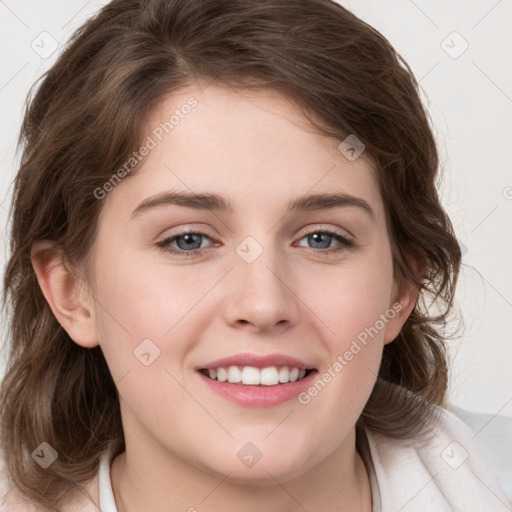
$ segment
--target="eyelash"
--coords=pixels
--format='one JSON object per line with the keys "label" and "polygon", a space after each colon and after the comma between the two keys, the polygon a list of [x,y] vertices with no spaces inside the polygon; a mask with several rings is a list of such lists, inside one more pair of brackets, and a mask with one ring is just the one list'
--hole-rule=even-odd
{"label": "eyelash", "polygon": [[[189,230],[184,230],[155,244],[159,248],[169,253],[178,255],[184,258],[192,257],[196,256],[206,248],[195,249],[188,251],[173,248],[169,244],[181,237],[190,234],[194,234],[207,237],[207,238],[211,239],[207,234],[199,231]],[[310,250],[315,254],[323,256],[331,256],[340,252],[354,247],[354,242],[336,232],[325,230],[314,230],[309,232],[301,233],[301,240],[309,235],[318,234],[332,235],[341,245],[333,249],[319,249],[311,248]]]}

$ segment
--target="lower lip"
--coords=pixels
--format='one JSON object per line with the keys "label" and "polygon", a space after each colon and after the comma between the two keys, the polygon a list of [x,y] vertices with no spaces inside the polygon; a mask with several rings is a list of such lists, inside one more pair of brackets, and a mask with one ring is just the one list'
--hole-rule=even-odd
{"label": "lower lip", "polygon": [[318,372],[315,369],[299,381],[292,382],[270,386],[260,385],[250,385],[236,384],[214,380],[207,377],[197,370],[197,373],[204,383],[213,391],[219,395],[230,401],[244,406],[261,407],[270,407],[278,405],[298,396],[302,392],[308,388]]}

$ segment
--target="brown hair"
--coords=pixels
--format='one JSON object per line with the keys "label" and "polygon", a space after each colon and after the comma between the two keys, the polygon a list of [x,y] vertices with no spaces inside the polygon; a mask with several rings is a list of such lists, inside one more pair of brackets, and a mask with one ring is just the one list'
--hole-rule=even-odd
{"label": "brown hair", "polygon": [[[447,386],[447,364],[442,331],[450,311],[461,258],[459,246],[436,191],[438,154],[429,119],[420,100],[418,84],[409,66],[380,33],[332,0],[114,0],[77,30],[53,67],[42,78],[36,92],[30,89],[18,144],[23,150],[13,195],[10,255],[4,278],[3,308],[11,301],[9,365],[1,386],[1,447],[9,476],[20,491],[34,501],[57,512],[69,490],[96,475],[100,455],[110,446],[116,455],[125,449],[117,391],[100,347],[86,349],[73,342],[55,318],[40,289],[31,262],[31,247],[36,240],[54,240],[70,269],[80,274],[92,246],[102,201],[94,195],[144,140],[143,121],[165,96],[199,79],[234,87],[272,88],[291,98],[322,134],[342,139],[353,133],[366,145],[366,154],[375,162],[392,246],[395,280],[413,280],[421,289],[419,301],[394,342],[385,346],[378,381],[357,425],[398,439],[417,434],[430,413],[425,404],[443,404]],[[60,455],[48,469],[41,469],[29,456],[42,441],[48,442]],[[406,258],[412,254],[425,261],[423,278],[417,280]],[[436,298],[439,307],[437,317],[428,313],[423,301]]]}

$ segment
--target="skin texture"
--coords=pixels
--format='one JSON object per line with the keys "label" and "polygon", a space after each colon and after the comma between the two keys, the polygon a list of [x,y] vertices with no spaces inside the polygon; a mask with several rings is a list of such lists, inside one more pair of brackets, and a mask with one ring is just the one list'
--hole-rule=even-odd
{"label": "skin texture", "polygon": [[[75,342],[84,347],[101,346],[119,392],[127,451],[115,459],[110,473],[118,512],[185,510],[194,507],[199,511],[299,511],[371,511],[371,495],[368,476],[355,447],[355,424],[373,388],[385,343],[392,342],[413,308],[418,292],[413,286],[396,287],[393,280],[391,250],[385,222],[384,207],[371,161],[364,154],[352,162],[337,149],[340,141],[315,133],[290,101],[272,91],[236,91],[214,84],[201,88],[197,83],[164,99],[145,124],[148,135],[192,96],[199,102],[147,155],[137,169],[105,197],[91,258],[93,269],[92,295],[59,264],[58,253],[38,258],[37,253],[48,245],[44,241],[34,247],[33,263],[42,289],[57,319]],[[272,408],[251,408],[235,404],[213,393],[200,379],[195,367],[235,353],[288,354],[314,365],[322,375],[351,345],[353,341],[398,302],[402,308],[306,406],[293,399]],[[163,206],[129,218],[139,203],[147,197],[169,190],[220,194],[231,202],[235,213],[194,210],[174,205]],[[374,219],[358,207],[350,207],[287,213],[287,203],[304,194],[342,192],[362,198],[373,208]],[[155,245],[186,228],[205,234],[192,248],[203,247],[203,253],[187,257],[169,253]],[[133,353],[143,339],[151,339],[161,354],[147,367]],[[264,250],[252,263],[245,261],[235,250],[250,235]],[[236,453],[250,441],[263,455],[252,468],[241,463]],[[329,229],[355,242],[352,247],[332,252],[342,244],[332,237],[317,241],[305,235]],[[185,241],[171,243],[173,249],[187,251]]]}

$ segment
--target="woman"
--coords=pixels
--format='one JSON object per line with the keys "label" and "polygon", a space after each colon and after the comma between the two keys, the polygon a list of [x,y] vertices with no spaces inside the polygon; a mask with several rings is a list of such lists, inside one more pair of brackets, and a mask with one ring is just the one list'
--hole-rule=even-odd
{"label": "woman", "polygon": [[[332,1],[114,0],[78,30],[42,83],[27,108],[21,134],[24,150],[13,199],[12,252],[6,271],[4,302],[12,298],[11,364],[2,384],[2,446],[5,471],[13,487],[5,506],[55,510],[83,509],[124,512],[139,510],[331,510],[342,511],[495,510],[506,499],[468,429],[445,409],[447,367],[442,328],[451,308],[460,262],[460,250],[435,188],[438,164],[436,145],[411,70],[381,34]],[[430,314],[426,304],[435,297],[439,315]]]}

